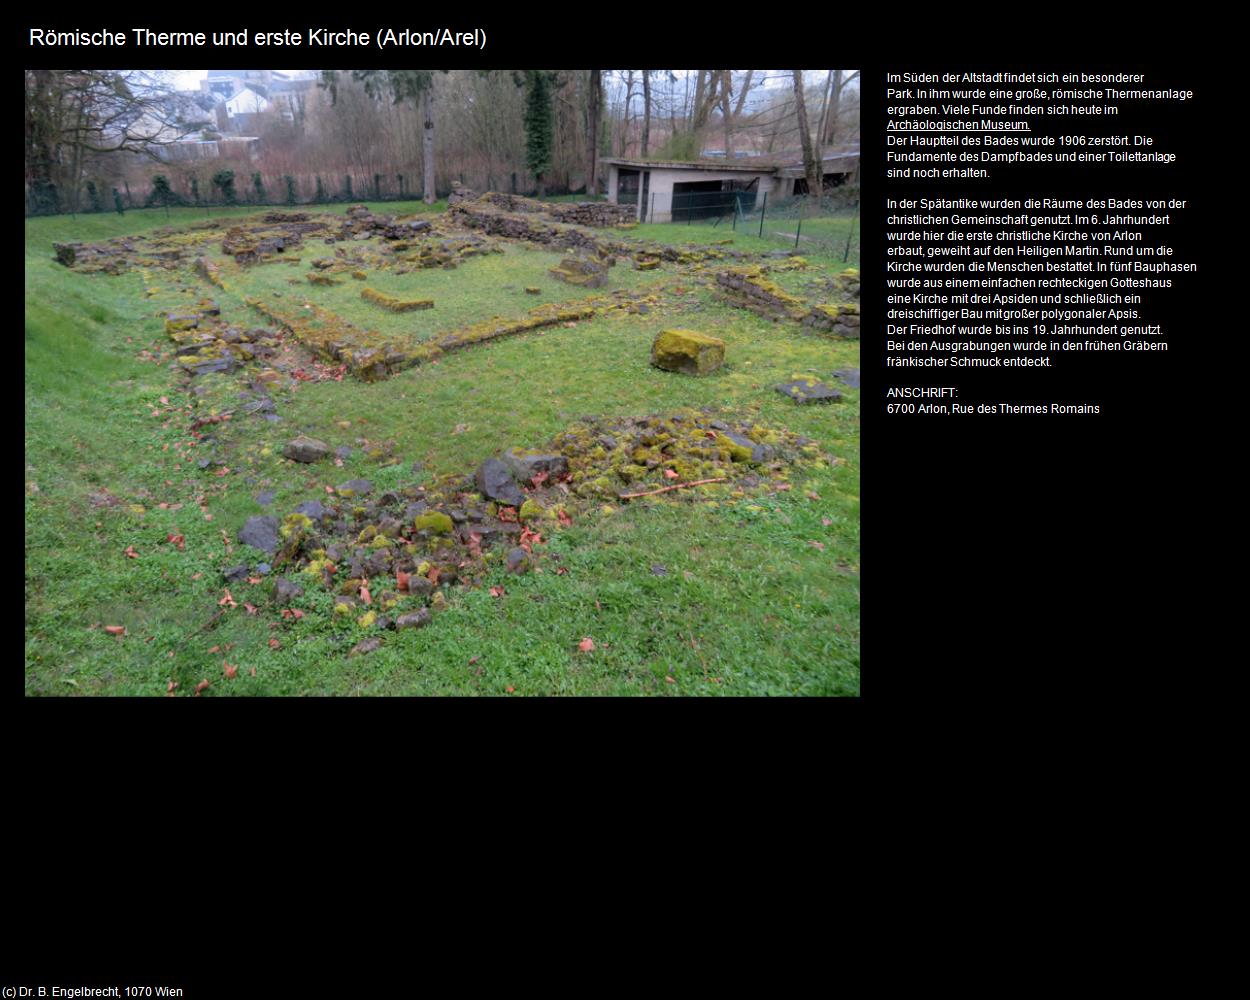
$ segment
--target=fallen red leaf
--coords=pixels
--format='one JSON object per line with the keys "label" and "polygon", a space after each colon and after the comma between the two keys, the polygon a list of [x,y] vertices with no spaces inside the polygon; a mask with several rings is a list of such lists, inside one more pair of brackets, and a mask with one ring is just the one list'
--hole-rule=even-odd
{"label": "fallen red leaf", "polygon": [[813,540],[809,540],[808,544],[822,551],[825,549],[825,545],[818,541]]}
{"label": "fallen red leaf", "polygon": [[594,640],[590,637],[584,637],[579,644],[578,649],[583,652],[589,652],[594,651],[595,647]]}
{"label": "fallen red leaf", "polygon": [[225,596],[218,602],[220,607],[221,606],[237,607],[237,603],[233,598],[228,588],[225,588],[224,592]]}
{"label": "fallen red leaf", "polygon": [[167,689],[167,693],[172,696],[174,691],[178,688],[179,684],[172,679],[168,681]]}
{"label": "fallen red leaf", "polygon": [[249,615],[256,615],[258,612],[258,608],[251,604],[245,602],[244,606],[246,610]]}
{"label": "fallen red leaf", "polygon": [[167,537],[166,541],[175,545],[179,551],[185,551],[185,539],[183,535],[170,533]]}
{"label": "fallen red leaf", "polygon": [[515,693],[515,689],[513,686],[509,686],[505,689],[507,693],[511,694]]}
{"label": "fallen red leaf", "polygon": [[223,673],[227,679],[232,679],[237,676],[238,666],[230,664],[223,660]]}
{"label": "fallen red leaf", "polygon": [[562,509],[558,509],[557,514],[558,522],[563,526],[567,526],[571,524],[572,520],[571,516]]}
{"label": "fallen red leaf", "polygon": [[262,578],[253,576],[254,577],[248,577],[246,581],[248,584],[255,585],[262,583]]}
{"label": "fallen red leaf", "polygon": [[555,571],[557,575],[565,575],[569,572],[566,567],[560,566]]}
{"label": "fallen red leaf", "polygon": [[278,639],[274,638],[269,638],[268,643],[269,647],[276,650],[281,648],[281,644]]}
{"label": "fallen red leaf", "polygon": [[437,566],[432,566],[427,575],[427,577],[431,583],[437,585],[440,573],[440,568]]}
{"label": "fallen red leaf", "polygon": [[195,688],[195,695],[199,696],[203,690],[207,689],[210,685],[210,683],[207,679],[203,679]]}
{"label": "fallen red leaf", "polygon": [[468,662],[469,665],[472,665],[476,663],[480,660],[480,654],[471,658]]}
{"label": "fallen red leaf", "polygon": [[409,574],[401,571],[396,571],[396,582],[397,588],[401,591],[406,592],[408,589]]}
{"label": "fallen red leaf", "polygon": [[664,469],[664,476],[669,479],[678,479],[678,473],[671,469]]}
{"label": "fallen red leaf", "polygon": [[290,619],[298,620],[304,616],[304,612],[298,609],[284,608],[281,612],[281,616],[285,619],[292,620]]}
{"label": "fallen red leaf", "polygon": [[362,584],[360,590],[360,597],[366,606],[371,604],[371,596],[367,584],[367,580],[362,580]]}
{"label": "fallen red leaf", "polygon": [[249,673],[251,677],[255,677],[256,675],[256,667],[251,667]]}
{"label": "fallen red leaf", "polygon": [[506,592],[503,587],[491,587],[489,590],[491,596],[496,598],[504,596]]}
{"label": "fallen red leaf", "polygon": [[133,545],[126,547],[124,554],[129,558],[134,559],[139,558],[139,554],[135,551]]}
{"label": "fallen red leaf", "polygon": [[822,525],[826,527],[832,525],[832,520],[827,517],[822,517]]}
{"label": "fallen red leaf", "polygon": [[675,677],[674,679],[671,675],[667,675],[665,679],[667,683],[675,683]]}
{"label": "fallen red leaf", "polygon": [[219,645],[215,645],[208,650],[209,654],[214,654],[220,652],[221,650]]}
{"label": "fallen red leaf", "polygon": [[518,520],[516,508],[511,507],[499,507],[497,515],[500,521],[514,523]]}
{"label": "fallen red leaf", "polygon": [[531,477],[530,481],[535,488],[539,487],[549,478],[550,474],[548,471],[541,471]]}
{"label": "fallen red leaf", "polygon": [[121,636],[126,634],[125,626],[116,625],[114,626],[106,626],[105,631],[109,634],[117,636]]}

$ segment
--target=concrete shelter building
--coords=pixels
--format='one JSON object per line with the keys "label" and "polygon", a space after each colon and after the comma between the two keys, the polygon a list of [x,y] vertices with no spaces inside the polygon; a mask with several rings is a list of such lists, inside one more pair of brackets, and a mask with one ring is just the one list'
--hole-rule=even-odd
{"label": "concrete shelter building", "polygon": [[[751,156],[731,159],[702,159],[695,161],[660,161],[615,157],[602,160],[609,168],[607,197],[611,203],[637,205],[639,221],[664,222],[720,214],[731,210],[735,198],[744,213],[758,208],[766,193],[769,202],[807,192],[807,181],[801,158],[796,161],[794,157],[768,158]],[[822,159],[823,187],[827,189],[841,185],[858,170],[860,153],[857,148],[825,153]]]}

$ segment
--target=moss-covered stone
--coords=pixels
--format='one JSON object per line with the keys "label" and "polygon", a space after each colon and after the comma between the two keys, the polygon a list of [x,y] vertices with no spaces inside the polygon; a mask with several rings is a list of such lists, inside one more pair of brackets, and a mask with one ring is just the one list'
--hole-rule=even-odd
{"label": "moss-covered stone", "polygon": [[736,462],[749,462],[752,458],[752,448],[734,441],[722,432],[716,439],[718,444],[727,451],[732,460]]}
{"label": "moss-covered stone", "polygon": [[651,364],[664,370],[702,376],[718,369],[724,362],[725,345],[722,340],[693,330],[674,328],[661,331],[654,340],[651,353]]}
{"label": "moss-covered stone", "polygon": [[521,506],[518,513],[519,518],[524,521],[540,517],[544,511],[543,506],[531,498],[527,498]]}
{"label": "moss-covered stone", "polygon": [[453,524],[449,515],[436,511],[433,511],[418,515],[414,518],[414,528],[419,531],[426,530],[436,534],[450,534],[453,528]]}
{"label": "moss-covered stone", "polygon": [[361,291],[361,298],[390,311],[397,313],[416,310],[430,309],[434,307],[433,299],[407,300],[402,300],[372,288],[366,287]]}

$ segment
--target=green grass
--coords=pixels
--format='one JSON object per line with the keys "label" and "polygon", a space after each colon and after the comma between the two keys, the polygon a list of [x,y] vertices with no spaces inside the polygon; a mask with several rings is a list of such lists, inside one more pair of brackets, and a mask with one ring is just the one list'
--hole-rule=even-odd
{"label": "green grass", "polygon": [[[781,250],[792,250],[813,261],[837,270],[847,267],[859,267],[859,219],[855,220],[852,228],[852,216],[826,217],[803,220],[801,232],[796,219],[767,215],[764,221],[762,238],[759,217],[757,213],[753,218],[739,219],[735,228],[728,217],[715,226],[712,222],[639,224],[631,233],[641,238],[664,242],[706,245],[728,240],[727,247],[757,253]],[[796,251],[794,236],[797,232],[801,237]],[[848,236],[852,236],[850,251],[846,253]]]}
{"label": "green grass", "polygon": [[[171,679],[183,695],[207,678],[207,695],[505,694],[667,695],[858,694],[858,391],[834,407],[797,407],[770,390],[781,379],[858,365],[858,345],[813,337],[719,303],[691,284],[647,316],[612,316],[485,344],[373,384],[324,382],[275,393],[282,424],[246,417],[215,427],[217,442],[188,448],[189,397],[172,371],[143,357],[166,346],[160,314],[210,292],[229,316],[246,313],[235,290],[220,293],[178,272],[78,275],[51,261],[52,241],[91,241],[204,217],[190,210],[154,211],[27,221],[25,281],[25,690],[28,695],[163,695]],[[368,632],[329,615],[331,594],[309,587],[303,620],[286,622],[267,601],[267,585],[230,585],[238,608],[222,609],[221,569],[249,558],[234,534],[250,514],[278,512],[358,475],[382,489],[411,482],[410,462],[424,461],[427,475],[464,471],[509,445],[539,445],[581,415],[623,415],[702,405],[723,407],[806,433],[839,458],[787,493],[733,504],[640,502],[582,515],[549,538],[543,574],[490,577],[506,594],[452,590],[450,608],[425,629],[385,634],[382,649],[363,657],[346,654]],[[435,311],[440,321],[455,308],[512,314],[540,302],[573,299],[579,290],[563,284],[540,296],[513,295],[557,255],[510,246],[504,255],[470,260],[456,270],[381,276],[375,288],[415,298],[427,277],[448,280]],[[727,367],[701,380],[663,373],[646,364],[650,339],[665,324],[708,329],[728,342]],[[278,458],[281,444],[302,430],[357,449],[343,465],[296,466]],[[240,383],[232,377],[207,376],[204,408],[233,406]],[[393,441],[403,465],[382,468],[364,458],[360,439]],[[617,265],[610,288],[674,275],[638,273]],[[247,282],[294,270],[274,266],[252,269]],[[261,509],[253,497],[266,488],[278,494],[273,506]],[[687,227],[656,226],[683,243]],[[185,552],[164,541],[169,533],[185,536]],[[123,639],[105,634],[104,625],[125,625]],[[223,678],[223,660],[240,667],[233,680]],[[576,647],[588,635],[598,647],[588,654]],[[94,505],[104,489],[120,503]],[[199,470],[201,456],[226,464]],[[358,295],[362,282],[349,281],[342,289]]]}

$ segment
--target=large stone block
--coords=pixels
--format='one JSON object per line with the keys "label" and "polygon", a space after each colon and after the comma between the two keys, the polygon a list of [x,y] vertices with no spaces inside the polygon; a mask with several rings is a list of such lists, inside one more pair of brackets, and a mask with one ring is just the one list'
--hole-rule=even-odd
{"label": "large stone block", "polygon": [[674,328],[661,331],[654,340],[651,353],[651,364],[664,370],[702,376],[716,370],[724,363],[725,343],[720,339],[692,330]]}

